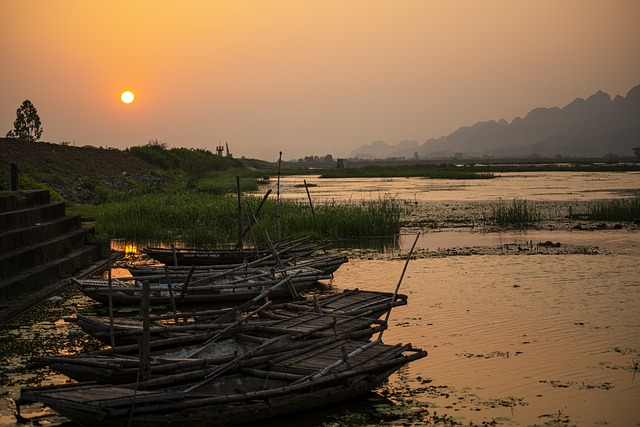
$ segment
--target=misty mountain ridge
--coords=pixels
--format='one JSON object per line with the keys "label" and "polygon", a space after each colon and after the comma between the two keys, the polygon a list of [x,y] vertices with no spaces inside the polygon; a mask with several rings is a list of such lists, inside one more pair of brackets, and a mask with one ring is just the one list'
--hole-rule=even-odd
{"label": "misty mountain ridge", "polygon": [[351,152],[349,157],[366,159],[403,158],[447,158],[461,154],[467,157],[519,157],[537,155],[548,157],[561,156],[602,157],[606,155],[633,156],[633,148],[640,146],[640,84],[631,89],[625,97],[617,95],[614,99],[600,90],[586,99],[578,98],[564,107],[534,108],[523,118],[517,117],[510,123],[504,119],[479,122],[471,126],[462,127],[449,135],[430,139],[423,143],[406,139],[395,145],[389,145],[382,141],[375,141]]}

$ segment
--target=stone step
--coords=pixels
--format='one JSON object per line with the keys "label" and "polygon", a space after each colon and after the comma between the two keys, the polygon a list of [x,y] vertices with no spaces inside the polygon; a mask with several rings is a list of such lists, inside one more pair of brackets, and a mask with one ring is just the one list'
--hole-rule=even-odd
{"label": "stone step", "polygon": [[62,202],[54,202],[13,211],[0,212],[0,232],[4,233],[11,230],[33,226],[65,215],[65,204]]}
{"label": "stone step", "polygon": [[20,273],[20,271],[54,260],[85,245],[87,230],[79,229],[55,237],[49,240],[22,247],[0,254],[0,280],[5,279]]}
{"label": "stone step", "polygon": [[49,286],[53,282],[61,278],[69,277],[85,266],[102,258],[101,249],[99,245],[89,245],[77,249],[60,257],[21,271],[17,274],[9,278],[0,281],[0,297],[10,297],[14,298],[26,293]]}
{"label": "stone step", "polygon": [[20,191],[0,191],[0,213],[28,208],[51,203],[50,202],[50,195],[48,190],[24,190]]}
{"label": "stone step", "polygon": [[22,228],[15,229],[0,233],[0,254],[4,253],[51,239],[55,237],[81,228],[81,217],[78,215],[65,215],[65,216],[31,226]]}

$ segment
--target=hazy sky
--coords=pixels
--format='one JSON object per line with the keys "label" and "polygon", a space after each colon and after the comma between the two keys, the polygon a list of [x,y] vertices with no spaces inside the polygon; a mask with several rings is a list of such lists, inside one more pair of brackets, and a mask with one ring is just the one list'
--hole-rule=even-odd
{"label": "hazy sky", "polygon": [[[533,108],[560,106],[602,90],[613,96],[624,95],[640,81],[640,0],[605,0],[468,0],[296,0],[66,1],[0,0],[0,50],[3,60],[0,83],[0,135],[12,130],[17,109],[25,98],[33,102],[43,123],[43,141],[124,148],[157,139],[173,147],[214,148],[227,141],[232,155],[276,160],[281,150],[284,159],[330,154],[337,158],[377,139],[393,145],[405,139],[423,142],[479,121],[524,116]],[[127,106],[119,100],[122,90],[134,91],[135,101]]]}

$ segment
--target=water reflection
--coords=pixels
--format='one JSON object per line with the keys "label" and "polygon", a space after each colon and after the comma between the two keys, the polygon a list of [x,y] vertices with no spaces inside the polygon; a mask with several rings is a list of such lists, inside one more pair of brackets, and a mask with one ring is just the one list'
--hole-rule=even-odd
{"label": "water reflection", "polygon": [[[550,201],[575,200],[581,201],[625,197],[640,193],[640,172],[508,172],[499,174],[495,179],[466,180],[407,178],[322,178],[318,176],[286,176],[280,178],[280,197],[305,202],[307,198],[304,181],[315,186],[310,188],[310,193],[315,201],[341,201],[350,202],[391,197],[413,203],[429,201],[495,201],[501,198],[508,200],[516,198],[539,201],[545,200]],[[276,180],[272,180],[267,184],[262,186],[254,195],[263,195],[268,187],[275,190]]]}

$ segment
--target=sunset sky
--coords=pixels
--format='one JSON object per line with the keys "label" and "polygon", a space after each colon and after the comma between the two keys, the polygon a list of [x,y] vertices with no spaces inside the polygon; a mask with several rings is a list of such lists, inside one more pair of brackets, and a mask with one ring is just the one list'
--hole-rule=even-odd
{"label": "sunset sky", "polygon": [[[479,121],[524,116],[534,107],[564,106],[578,97],[585,98],[599,90],[623,96],[640,81],[640,2],[636,0],[504,0],[465,1],[447,0],[298,0],[68,1],[0,0],[0,43],[3,61],[0,83],[0,136],[12,129],[18,107],[27,98],[36,106],[43,125],[43,141],[122,148],[159,140],[173,147],[214,148],[227,142],[233,155],[276,161],[281,150],[285,160],[310,155],[341,157],[365,144],[381,139],[392,146],[405,139],[423,142]],[[135,93],[135,101],[125,105],[119,98],[125,89]]]}

